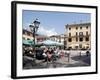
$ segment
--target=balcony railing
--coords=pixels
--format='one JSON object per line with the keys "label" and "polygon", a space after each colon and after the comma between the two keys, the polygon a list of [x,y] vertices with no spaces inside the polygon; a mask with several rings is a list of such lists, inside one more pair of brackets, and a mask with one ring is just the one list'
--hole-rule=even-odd
{"label": "balcony railing", "polygon": [[87,35],[72,35],[67,37],[81,37],[92,36],[89,34]]}

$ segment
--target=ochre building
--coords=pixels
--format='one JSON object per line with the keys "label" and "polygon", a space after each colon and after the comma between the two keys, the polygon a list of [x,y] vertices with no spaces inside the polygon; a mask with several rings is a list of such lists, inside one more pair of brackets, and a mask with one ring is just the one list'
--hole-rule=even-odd
{"label": "ochre building", "polygon": [[66,39],[66,44],[67,42],[66,47],[66,48],[79,49],[91,49],[91,23],[81,23],[79,24],[68,24],[64,27],[66,28],[66,33],[65,34],[67,38]]}

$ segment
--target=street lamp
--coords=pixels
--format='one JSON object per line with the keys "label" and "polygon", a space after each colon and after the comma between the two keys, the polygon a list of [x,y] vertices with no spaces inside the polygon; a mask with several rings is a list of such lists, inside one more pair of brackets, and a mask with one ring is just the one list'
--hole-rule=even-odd
{"label": "street lamp", "polygon": [[40,23],[38,20],[39,19],[37,19],[33,21],[32,24],[29,25],[31,31],[33,35],[34,41],[34,49],[35,47],[35,35],[39,27]]}

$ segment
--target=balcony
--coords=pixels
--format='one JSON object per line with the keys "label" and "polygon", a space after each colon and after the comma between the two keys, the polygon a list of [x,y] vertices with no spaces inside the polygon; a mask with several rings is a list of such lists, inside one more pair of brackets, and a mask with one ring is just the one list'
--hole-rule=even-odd
{"label": "balcony", "polygon": [[75,35],[67,36],[71,38],[74,37],[81,37],[92,36],[90,34],[86,35],[86,34],[82,35]]}

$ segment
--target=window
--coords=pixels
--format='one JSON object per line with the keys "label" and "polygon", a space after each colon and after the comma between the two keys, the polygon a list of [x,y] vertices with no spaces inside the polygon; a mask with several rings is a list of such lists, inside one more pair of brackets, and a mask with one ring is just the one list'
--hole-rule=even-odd
{"label": "window", "polygon": [[61,39],[59,41],[61,44]]}
{"label": "window", "polygon": [[23,34],[25,34],[25,30],[23,30]]}
{"label": "window", "polygon": [[76,27],[76,31],[78,28],[79,27]]}
{"label": "window", "polygon": [[78,37],[76,37],[76,43],[78,41]]}
{"label": "window", "polygon": [[83,32],[79,32],[79,36],[83,36]]}
{"label": "window", "polygon": [[30,32],[27,32],[27,35],[30,36]]}
{"label": "window", "polygon": [[67,41],[72,42],[72,39],[70,38],[67,39],[69,40]]}
{"label": "window", "polygon": [[23,37],[23,40],[25,40],[25,37]]}
{"label": "window", "polygon": [[25,30],[24,34],[27,35],[27,32]]}
{"label": "window", "polygon": [[75,46],[75,49],[78,49],[78,46]]}
{"label": "window", "polygon": [[30,33],[30,36],[33,37],[33,35],[34,34]]}
{"label": "window", "polygon": [[77,31],[76,33],[76,37],[78,35]]}
{"label": "window", "polygon": [[82,48],[82,44],[79,44],[79,47]]}
{"label": "window", "polygon": [[88,31],[86,31],[86,35],[88,35]]}
{"label": "window", "polygon": [[86,26],[86,29],[88,29],[88,26]]}
{"label": "window", "polygon": [[67,41],[62,42],[64,43],[64,45],[68,44],[65,42]]}
{"label": "window", "polygon": [[79,28],[82,29],[82,27]]}
{"label": "window", "polygon": [[27,40],[30,40],[28,37]]}
{"label": "window", "polygon": [[70,26],[69,29],[70,30],[71,30]]}
{"label": "window", "polygon": [[80,40],[78,41],[81,41],[82,43],[83,39],[82,37],[78,39]]}
{"label": "window", "polygon": [[69,36],[71,36],[71,33],[69,33]]}
{"label": "window", "polygon": [[89,41],[89,37],[86,37],[85,40],[88,41]]}

